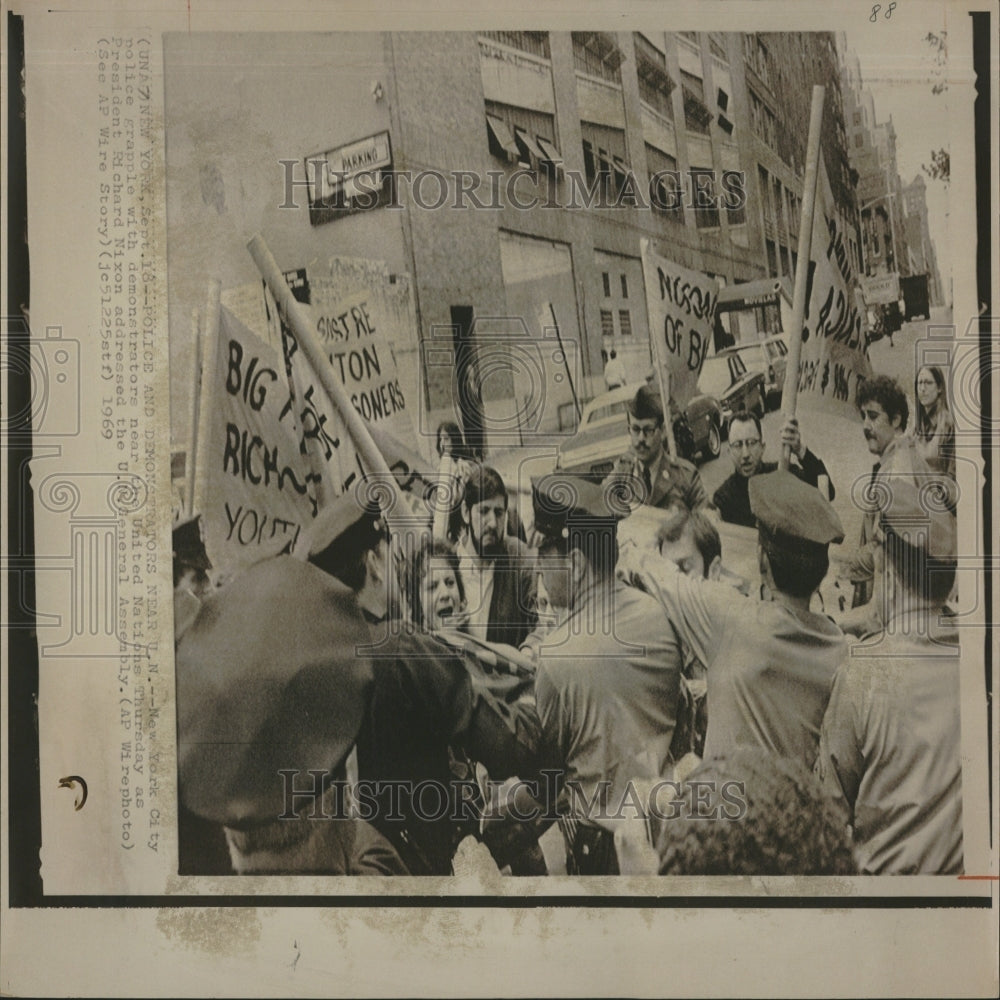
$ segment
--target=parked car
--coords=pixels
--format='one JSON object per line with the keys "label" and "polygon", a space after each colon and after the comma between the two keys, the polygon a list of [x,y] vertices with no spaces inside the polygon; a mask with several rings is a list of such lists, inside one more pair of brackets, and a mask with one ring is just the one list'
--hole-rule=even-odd
{"label": "parked car", "polygon": [[[634,397],[638,385],[628,385],[611,390],[596,397],[584,406],[578,430],[560,446],[556,460],[556,469],[581,475],[600,480],[610,472],[616,459],[631,448],[627,420],[627,404]],[[692,458],[699,454],[715,458],[721,451],[723,418],[720,403],[713,398],[699,395],[693,398],[683,412],[675,412],[673,416],[674,438],[682,457]]]}
{"label": "parked car", "polygon": [[748,371],[762,374],[764,378],[765,403],[768,409],[776,409],[780,404],[786,374],[788,349],[784,336],[774,335],[761,340],[735,346],[722,351],[720,355],[738,354],[744,363]]}
{"label": "parked car", "polygon": [[754,413],[762,419],[765,412],[765,389],[764,376],[758,372],[749,371],[737,349],[731,348],[705,359],[697,386],[701,392],[718,400],[722,413],[722,426],[726,434],[733,414],[743,409]]}

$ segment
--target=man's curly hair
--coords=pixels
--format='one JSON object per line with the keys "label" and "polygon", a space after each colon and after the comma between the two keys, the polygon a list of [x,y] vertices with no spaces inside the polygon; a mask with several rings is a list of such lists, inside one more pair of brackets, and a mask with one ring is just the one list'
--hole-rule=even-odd
{"label": "man's curly hair", "polygon": [[[798,762],[759,750],[739,750],[728,757],[704,761],[689,777],[671,818],[662,821],[657,843],[661,875],[856,875],[846,819],[826,795],[817,779]],[[696,791],[691,782],[708,783],[708,795],[703,787]],[[702,818],[717,813],[721,817],[742,813],[735,818]],[[733,803],[742,799],[746,809],[735,809]]]}

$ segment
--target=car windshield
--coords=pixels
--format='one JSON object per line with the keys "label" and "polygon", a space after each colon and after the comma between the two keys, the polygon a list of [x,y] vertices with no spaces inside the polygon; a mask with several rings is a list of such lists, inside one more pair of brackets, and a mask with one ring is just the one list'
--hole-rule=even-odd
{"label": "car windshield", "polygon": [[699,388],[703,394],[709,395],[721,398],[729,388],[733,381],[730,371],[730,358],[724,357],[713,357],[705,359],[698,382]]}
{"label": "car windshield", "polygon": [[589,424],[601,420],[620,414],[624,413],[626,409],[626,401],[622,400],[600,406],[595,408],[588,413],[585,423]]}
{"label": "car windshield", "polygon": [[761,351],[762,349],[760,345],[753,345],[738,349],[738,357],[747,365],[763,365],[766,359],[762,355]]}

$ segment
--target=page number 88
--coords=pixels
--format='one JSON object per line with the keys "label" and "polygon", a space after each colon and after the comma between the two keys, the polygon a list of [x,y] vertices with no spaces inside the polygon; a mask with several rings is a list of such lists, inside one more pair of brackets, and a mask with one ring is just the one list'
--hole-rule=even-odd
{"label": "page number 88", "polygon": [[[872,23],[876,23],[879,18],[879,13],[882,9],[881,5],[877,3],[873,5],[869,21]],[[885,8],[885,13],[881,16],[886,20],[891,19],[892,12],[896,8],[897,4],[894,0]]]}

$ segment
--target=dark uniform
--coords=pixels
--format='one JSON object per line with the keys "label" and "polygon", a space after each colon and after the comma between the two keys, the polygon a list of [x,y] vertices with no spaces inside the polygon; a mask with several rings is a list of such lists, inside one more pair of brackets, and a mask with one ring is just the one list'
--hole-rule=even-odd
{"label": "dark uniform", "polygon": [[373,683],[371,661],[354,648],[367,629],[353,592],[316,567],[283,555],[257,564],[235,578],[225,589],[209,597],[179,645],[177,656],[177,701],[179,790],[182,805],[196,815],[224,826],[234,867],[238,873],[403,874],[407,871],[390,845],[369,825],[354,817],[343,799],[337,800],[335,781],[344,777],[344,763],[358,733]]}
{"label": "dark uniform", "polygon": [[[504,671],[489,675],[475,656],[444,642],[419,627],[396,619],[378,619],[365,611],[368,630],[353,637],[360,654],[371,660],[373,680],[357,736],[357,763],[361,814],[393,844],[412,874],[450,874],[454,850],[463,835],[478,833],[482,802],[471,760],[481,762],[494,780],[534,771],[538,727],[531,703],[521,699],[533,681]],[[310,534],[310,554],[330,566],[341,566],[376,548],[385,536],[377,507],[362,507],[351,494],[339,498],[317,517]]]}

